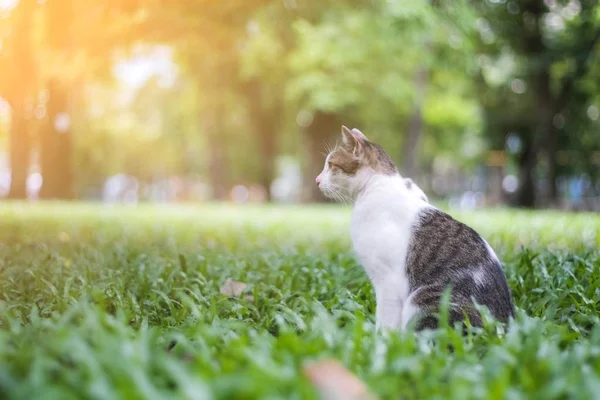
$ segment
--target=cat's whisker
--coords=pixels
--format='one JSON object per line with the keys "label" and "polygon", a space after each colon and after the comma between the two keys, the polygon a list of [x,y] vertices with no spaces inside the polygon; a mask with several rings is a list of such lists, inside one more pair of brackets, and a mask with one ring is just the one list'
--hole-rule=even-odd
{"label": "cat's whisker", "polygon": [[351,202],[351,198],[347,195],[345,195],[342,191],[334,190],[330,190],[333,189],[345,189],[341,187],[335,187],[334,185],[330,185],[328,188],[330,193],[334,199],[335,200],[346,205],[350,204]]}
{"label": "cat's whisker", "polygon": [[335,189],[339,191],[340,193],[347,192],[346,196],[349,197],[350,193],[349,189],[345,187],[333,184],[330,183],[328,186],[333,189]]}
{"label": "cat's whisker", "polygon": [[343,201],[343,197],[342,193],[338,190],[337,190],[338,188],[332,186],[330,189],[331,193],[335,195],[336,200],[341,201]]}

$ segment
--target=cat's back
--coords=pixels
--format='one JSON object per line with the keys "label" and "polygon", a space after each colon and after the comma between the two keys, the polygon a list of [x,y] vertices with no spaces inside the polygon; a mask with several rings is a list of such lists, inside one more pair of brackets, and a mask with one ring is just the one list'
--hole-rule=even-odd
{"label": "cat's back", "polygon": [[[421,210],[413,225],[411,245],[415,253],[430,257],[429,261],[437,260],[444,261],[446,265],[456,262],[463,264],[468,262],[485,258],[497,258],[485,241],[475,230],[444,212],[434,207]],[[420,257],[416,257],[415,262],[419,261]],[[464,257],[459,259],[456,257]]]}
{"label": "cat's back", "polygon": [[487,305],[496,316],[505,319],[513,314],[512,299],[500,261],[488,243],[473,229],[440,210],[432,207],[421,211],[413,226],[408,250],[406,267],[410,285],[413,288],[429,285],[451,285],[467,298],[473,297],[481,304]]}

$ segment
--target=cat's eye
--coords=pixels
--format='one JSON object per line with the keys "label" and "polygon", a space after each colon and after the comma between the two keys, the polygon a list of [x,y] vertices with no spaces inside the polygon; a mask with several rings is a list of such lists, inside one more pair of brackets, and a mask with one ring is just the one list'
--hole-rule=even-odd
{"label": "cat's eye", "polygon": [[335,168],[339,168],[339,166],[330,161],[329,160],[328,165],[330,169]]}

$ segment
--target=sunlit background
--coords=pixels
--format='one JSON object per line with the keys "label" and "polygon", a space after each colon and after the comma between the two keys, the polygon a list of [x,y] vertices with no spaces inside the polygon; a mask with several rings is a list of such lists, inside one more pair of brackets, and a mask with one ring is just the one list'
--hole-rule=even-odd
{"label": "sunlit background", "polygon": [[313,181],[324,161],[325,144],[335,144],[342,124],[358,128],[386,149],[398,163],[401,173],[412,178],[437,202],[466,209],[502,205],[600,211],[600,6],[597,0],[445,1],[374,0],[366,1],[292,0],[132,0],[116,1],[66,0],[0,0],[0,197],[15,199],[72,199],[113,203],[230,201],[235,202],[324,202]]}

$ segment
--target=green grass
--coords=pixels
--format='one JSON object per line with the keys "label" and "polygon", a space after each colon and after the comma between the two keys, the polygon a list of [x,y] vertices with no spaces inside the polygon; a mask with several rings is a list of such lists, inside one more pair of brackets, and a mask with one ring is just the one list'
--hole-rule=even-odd
{"label": "green grass", "polygon": [[[482,233],[497,250],[503,262],[518,310],[517,319],[505,333],[495,322],[464,337],[449,327],[421,335],[374,333],[374,302],[371,286],[349,250],[348,226],[349,210],[337,207],[229,207],[225,206],[116,208],[86,205],[33,206],[14,204],[0,207],[0,397],[20,399],[170,399],[284,399],[317,398],[317,394],[300,372],[307,361],[332,357],[341,361],[384,399],[454,398],[459,399],[590,399],[600,394],[600,329],[597,325],[600,306],[600,216],[587,214],[531,213],[498,210],[457,215]],[[255,300],[229,300],[218,291],[228,277],[250,284],[247,290]]]}

